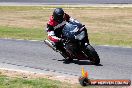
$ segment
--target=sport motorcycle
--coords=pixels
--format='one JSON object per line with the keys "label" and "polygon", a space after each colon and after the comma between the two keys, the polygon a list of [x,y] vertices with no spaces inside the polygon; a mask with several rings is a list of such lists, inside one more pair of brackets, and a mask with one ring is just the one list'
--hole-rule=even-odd
{"label": "sport motorcycle", "polygon": [[[73,59],[82,60],[89,60],[92,64],[97,65],[100,63],[100,59],[98,53],[96,51],[89,43],[85,42],[84,43],[86,36],[85,26],[80,23],[77,21],[70,21],[72,22],[67,22],[62,31],[63,38],[65,41],[63,43],[63,47],[66,51],[67,55],[70,57],[69,61],[73,61]],[[63,53],[62,52],[57,50],[53,42],[48,40],[44,40],[45,44],[46,44],[50,47],[55,51],[60,53],[63,57]]]}

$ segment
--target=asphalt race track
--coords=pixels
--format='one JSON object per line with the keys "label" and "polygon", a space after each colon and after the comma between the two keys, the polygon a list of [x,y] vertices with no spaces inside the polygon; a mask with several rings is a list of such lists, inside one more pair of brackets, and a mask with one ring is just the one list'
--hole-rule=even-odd
{"label": "asphalt race track", "polygon": [[132,4],[132,0],[0,0],[0,3],[28,3],[32,4],[33,3],[37,3],[42,5],[43,4]]}
{"label": "asphalt race track", "polygon": [[132,79],[132,48],[111,47],[109,46],[94,46],[98,53],[100,57],[101,61],[100,65],[97,66],[93,65],[88,61],[80,61],[74,60],[73,63],[67,64],[63,63],[63,57],[58,53],[54,51],[46,45],[41,41],[34,41],[18,40],[4,39],[0,39],[0,67],[3,68],[9,68],[13,67],[15,70],[15,68],[26,69],[30,69],[39,70],[39,72],[51,72],[65,74],[69,75],[80,76],[81,74],[81,69],[83,65],[84,69],[88,71],[91,78],[108,79]]}

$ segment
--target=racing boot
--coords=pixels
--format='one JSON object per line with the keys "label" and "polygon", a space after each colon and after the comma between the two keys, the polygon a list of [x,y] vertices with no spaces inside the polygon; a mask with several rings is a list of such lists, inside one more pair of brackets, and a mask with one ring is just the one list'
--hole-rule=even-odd
{"label": "racing boot", "polygon": [[64,61],[64,63],[69,63],[73,61],[73,59],[68,55],[66,51],[62,50],[64,51],[61,51],[61,55],[65,58]]}
{"label": "racing boot", "polygon": [[69,62],[74,60],[72,59],[71,59],[69,55],[67,53],[65,49],[66,48],[64,48],[62,43],[55,43],[56,49],[56,50],[60,52],[60,54],[64,57],[66,62],[68,61]]}

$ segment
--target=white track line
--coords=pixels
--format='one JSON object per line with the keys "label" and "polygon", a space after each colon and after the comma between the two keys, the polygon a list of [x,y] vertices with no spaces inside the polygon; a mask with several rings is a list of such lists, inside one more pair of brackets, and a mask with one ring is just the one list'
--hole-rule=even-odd
{"label": "white track line", "polygon": [[111,47],[115,48],[113,47],[122,48],[132,48],[132,47],[128,46],[123,46],[111,45],[96,45],[99,46],[107,47]]}
{"label": "white track line", "polygon": [[132,7],[132,4],[80,4],[82,5],[78,4],[64,4],[54,3],[56,4],[52,3],[26,3],[12,2],[0,2],[0,6],[64,6],[68,7],[66,6],[71,7]]}

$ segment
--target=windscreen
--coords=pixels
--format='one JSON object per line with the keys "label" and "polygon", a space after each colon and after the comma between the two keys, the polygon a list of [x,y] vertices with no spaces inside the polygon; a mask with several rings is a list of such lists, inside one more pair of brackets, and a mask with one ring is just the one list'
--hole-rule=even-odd
{"label": "windscreen", "polygon": [[74,35],[76,35],[78,30],[81,28],[82,28],[82,24],[78,23],[74,21],[70,22],[68,24],[68,21],[64,27],[63,31],[62,31],[64,36],[70,39],[74,39]]}

